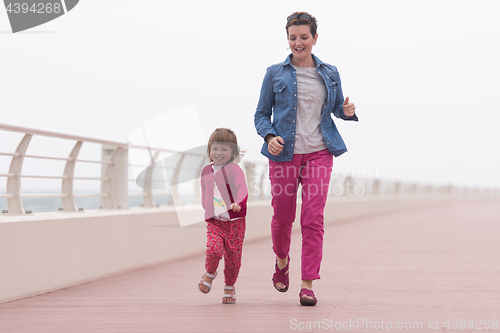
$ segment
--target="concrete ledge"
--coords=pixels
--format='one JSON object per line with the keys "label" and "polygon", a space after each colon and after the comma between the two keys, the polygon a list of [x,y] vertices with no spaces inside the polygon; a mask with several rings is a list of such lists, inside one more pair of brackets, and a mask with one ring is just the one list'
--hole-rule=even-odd
{"label": "concrete ledge", "polygon": [[[22,216],[0,216],[0,303],[80,283],[108,275],[144,266],[184,257],[205,250],[205,221],[181,228],[179,224],[176,211],[171,207],[143,208],[123,210],[101,210],[71,213],[56,212]],[[331,223],[363,216],[461,200],[471,200],[471,197],[457,197],[449,195],[432,195],[428,196],[402,195],[396,196],[337,197],[329,199],[325,212],[325,223]],[[246,241],[270,236],[270,223],[272,211],[269,201],[249,202],[247,221]],[[202,207],[186,206],[181,209],[203,217]],[[300,203],[297,208],[297,222],[300,216]],[[294,229],[298,229],[300,223],[295,223]]]}

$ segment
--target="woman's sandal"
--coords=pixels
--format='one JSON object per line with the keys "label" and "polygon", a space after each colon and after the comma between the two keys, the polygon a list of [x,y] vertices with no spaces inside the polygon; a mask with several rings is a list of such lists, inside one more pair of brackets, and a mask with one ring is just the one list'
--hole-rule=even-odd
{"label": "woman's sandal", "polygon": [[[317,299],[315,296],[313,291],[305,288],[302,288],[299,294],[300,300],[300,304],[306,306],[313,306],[317,304]],[[302,297],[305,296],[309,296],[313,298],[311,299],[308,297]]]}
{"label": "woman's sandal", "polygon": [[[284,268],[280,270],[278,267],[277,261],[275,267],[275,272],[273,276],[273,284],[276,290],[280,292],[285,292],[288,290],[289,286],[289,267],[290,257],[288,256],[287,264]],[[281,283],[286,287],[281,289],[277,288],[277,283]]]}
{"label": "woman's sandal", "polygon": [[[212,279],[212,280],[217,276],[217,272],[214,273],[216,274],[211,274],[207,272],[205,272],[205,273],[202,277],[198,285],[199,290],[203,293],[207,295],[210,291],[212,286],[212,283],[209,283],[203,279],[205,276]],[[201,287],[201,285],[208,287],[208,289],[207,291],[203,291]]]}
{"label": "woman's sandal", "polygon": [[[234,292],[236,287],[232,286],[224,286],[224,290],[229,290],[233,291],[233,293],[231,294],[224,294],[222,299],[222,303],[225,304],[235,304],[236,302],[236,296]],[[229,301],[225,301],[226,297],[227,298],[233,299]]]}

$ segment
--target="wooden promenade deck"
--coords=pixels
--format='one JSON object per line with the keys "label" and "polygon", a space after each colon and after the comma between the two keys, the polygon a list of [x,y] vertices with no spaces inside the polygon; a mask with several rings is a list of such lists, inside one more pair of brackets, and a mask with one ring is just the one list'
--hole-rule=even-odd
{"label": "wooden promenade deck", "polygon": [[407,331],[416,332],[500,332],[500,200],[487,199],[483,201],[463,201],[330,224],[326,227],[322,279],[316,282],[314,289],[319,301],[316,307],[303,307],[298,303],[300,248],[300,234],[293,234],[291,255],[291,286],[287,294],[274,291],[271,280],[274,262],[270,238],[244,244],[243,264],[237,286],[237,305],[221,305],[223,280],[221,267],[210,294],[204,295],[197,290],[197,283],[203,272],[204,254],[197,255],[144,268],[73,287],[0,305],[0,333],[63,333],[84,332],[88,333],[197,332],[320,332],[324,331],[371,332]]}

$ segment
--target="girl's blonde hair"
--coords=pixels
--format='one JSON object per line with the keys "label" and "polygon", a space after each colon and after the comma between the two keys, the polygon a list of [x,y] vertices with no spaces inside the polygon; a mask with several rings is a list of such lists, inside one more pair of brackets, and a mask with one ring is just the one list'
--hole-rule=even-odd
{"label": "girl's blonde hair", "polygon": [[210,157],[210,153],[212,144],[217,143],[226,145],[230,146],[232,152],[231,161],[238,164],[241,159],[242,154],[238,145],[237,140],[236,134],[230,129],[224,128],[217,128],[211,135],[207,147],[207,154],[211,162],[213,162]]}

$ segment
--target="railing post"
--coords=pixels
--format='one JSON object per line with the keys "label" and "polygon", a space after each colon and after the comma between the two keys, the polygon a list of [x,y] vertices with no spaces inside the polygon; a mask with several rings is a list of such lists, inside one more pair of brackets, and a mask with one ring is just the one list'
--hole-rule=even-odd
{"label": "railing post", "polygon": [[[186,155],[183,152],[182,155],[176,166],[176,167],[173,173],[172,180],[172,184],[178,184],[179,176],[182,164]],[[178,186],[172,186],[170,190],[172,198],[172,202],[177,202],[181,203],[182,202],[179,195],[178,190]]]}
{"label": "railing post", "polygon": [[401,193],[402,187],[401,189],[402,185],[400,182],[395,182],[394,187],[394,194],[397,195]]}
{"label": "railing post", "polygon": [[82,141],[77,141],[69,156],[70,160],[67,161],[65,167],[63,175],[67,177],[62,182],[62,194],[67,194],[67,196],[62,198],[63,206],[63,211],[77,211],[76,203],[74,197],[74,172],[77,158],[83,143]]}
{"label": "railing post", "polygon": [[22,167],[26,150],[27,150],[28,146],[33,135],[31,134],[25,134],[21,140],[16,150],[16,155],[12,157],[11,164],[10,163],[9,173],[16,175],[13,177],[7,177],[6,192],[7,193],[15,196],[7,198],[7,204],[9,213],[25,213],[22,201],[21,194],[21,179]]}
{"label": "railing post", "polygon": [[353,179],[350,175],[346,176],[343,185],[343,196],[351,196],[353,192],[354,188],[354,184]]}
{"label": "railing post", "polygon": [[[201,204],[201,189],[200,182],[194,182],[194,202],[198,204]],[[201,174],[204,167],[207,161],[205,158],[202,158],[197,170],[196,179],[201,178]]]}
{"label": "railing post", "polygon": [[380,194],[380,181],[379,179],[375,179],[372,184],[371,189],[371,194],[377,195]]}
{"label": "railing post", "polygon": [[127,209],[128,207],[128,149],[120,148],[121,153],[119,153],[115,161],[115,164],[113,180],[113,195],[118,208],[123,209]]}
{"label": "railing post", "polygon": [[102,161],[111,161],[111,164],[103,164],[102,171],[102,177],[105,178],[101,183],[101,194],[107,193],[108,195],[101,198],[101,207],[105,209],[109,209],[128,208],[128,157],[127,150],[120,147],[106,145],[102,145]]}
{"label": "railing post", "polygon": [[[155,172],[159,166],[156,162],[160,153],[161,152],[156,152],[151,161],[151,166],[147,168],[144,181],[143,198],[143,207],[153,207],[155,206],[152,189],[154,187],[153,183],[157,181],[152,178],[159,173]],[[161,168],[163,168],[163,163],[161,163]]]}
{"label": "railing post", "polygon": [[254,164],[246,161],[244,162],[246,174],[246,180],[248,192],[248,200],[250,201],[255,200],[259,196],[253,191],[253,187],[256,176],[256,173],[254,169]]}

